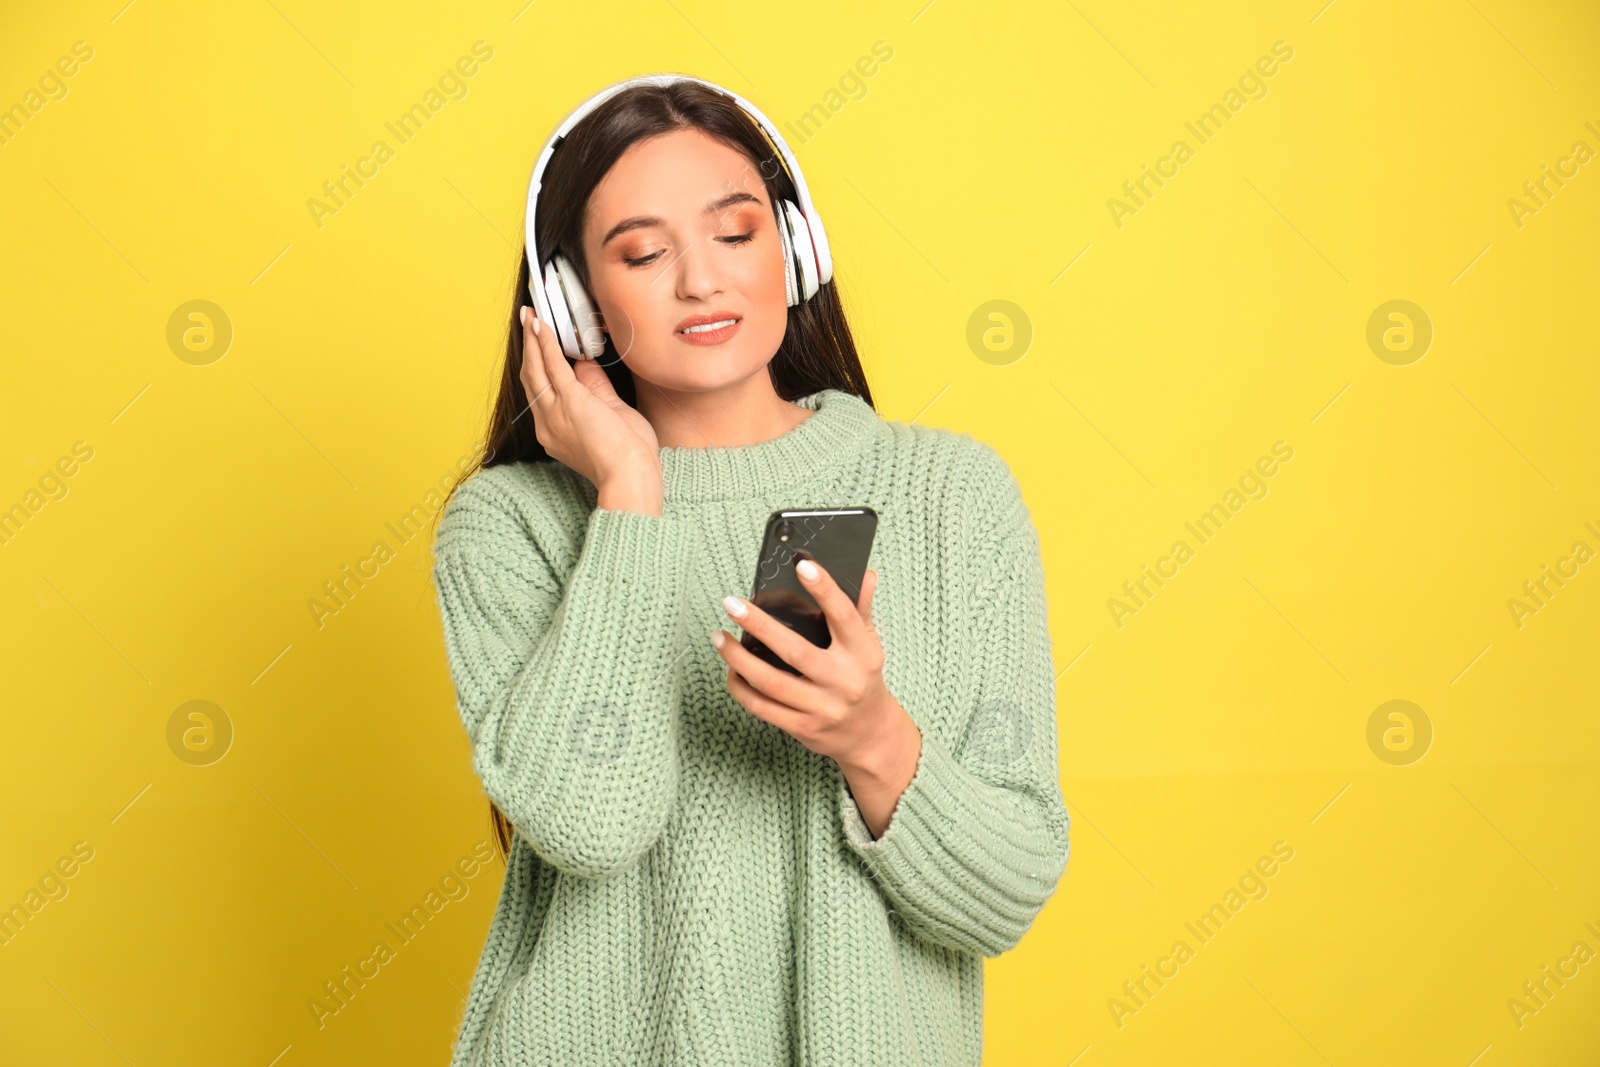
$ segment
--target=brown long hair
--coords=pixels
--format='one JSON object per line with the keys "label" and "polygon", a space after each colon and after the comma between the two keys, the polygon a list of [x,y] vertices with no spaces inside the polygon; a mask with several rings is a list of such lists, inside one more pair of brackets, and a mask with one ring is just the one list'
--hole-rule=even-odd
{"label": "brown long hair", "polygon": [[[562,251],[588,287],[590,277],[581,239],[590,195],[621,155],[637,141],[692,127],[743,153],[761,174],[769,199],[799,202],[795,187],[776,151],[758,125],[731,97],[701,83],[685,81],[664,85],[637,85],[608,98],[572,129],[545,169],[534,230],[543,257]],[[777,395],[791,401],[828,387],[848,392],[875,406],[834,281],[823,284],[810,300],[788,309],[786,334],[767,368]],[[445,499],[480,469],[514,462],[556,462],[537,440],[525,389],[520,379],[523,358],[521,308],[532,304],[528,292],[531,272],[525,245],[508,308],[503,372],[479,461],[459,475]],[[620,398],[636,407],[636,383],[608,336],[601,362]],[[503,860],[509,852],[514,831],[506,815],[490,800],[490,823]]]}

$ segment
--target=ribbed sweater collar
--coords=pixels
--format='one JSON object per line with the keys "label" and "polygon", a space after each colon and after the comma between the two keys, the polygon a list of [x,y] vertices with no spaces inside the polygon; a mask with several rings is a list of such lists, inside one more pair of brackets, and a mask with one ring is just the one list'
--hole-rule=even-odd
{"label": "ribbed sweater collar", "polygon": [[794,400],[815,413],[776,438],[750,445],[718,447],[661,447],[659,451],[666,500],[683,503],[696,503],[764,496],[775,490],[785,490],[818,478],[829,469],[860,454],[882,422],[879,414],[860,397],[831,387]]}

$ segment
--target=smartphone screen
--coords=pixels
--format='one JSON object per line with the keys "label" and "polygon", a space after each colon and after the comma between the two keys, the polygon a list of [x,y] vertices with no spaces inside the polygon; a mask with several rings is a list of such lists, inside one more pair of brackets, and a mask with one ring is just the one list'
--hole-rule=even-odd
{"label": "smartphone screen", "polygon": [[[811,559],[828,572],[853,602],[859,603],[862,584],[878,520],[875,510],[865,506],[835,509],[795,509],[774,512],[767,521],[750,601],[816,645],[825,648],[831,643],[831,635],[822,608],[804,587],[794,567],[800,559]],[[756,638],[745,632],[740,643],[761,659],[791,673],[801,673]]]}

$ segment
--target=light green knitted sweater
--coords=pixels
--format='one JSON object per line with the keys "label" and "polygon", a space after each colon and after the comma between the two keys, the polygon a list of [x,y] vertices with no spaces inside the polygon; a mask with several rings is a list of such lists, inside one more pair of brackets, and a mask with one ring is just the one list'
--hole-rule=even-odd
{"label": "light green knitted sweater", "polygon": [[[950,430],[886,421],[856,395],[826,389],[797,401],[814,413],[780,437],[750,446],[660,449],[666,499],[663,516],[597,508],[595,487],[561,463],[511,463],[479,471],[455,492],[438,527],[433,567],[448,660],[477,775],[517,830],[499,899],[456,1038],[452,1067],[515,1065],[783,1065],[979,1065],[982,1047],[983,959],[1014,947],[1055,889],[1068,859],[1068,816],[1058,782],[1052,658],[1038,535],[1010,468],[989,445]],[[777,508],[871,505],[881,517],[869,564],[880,574],[871,614],[885,651],[884,681],[923,732],[919,765],[883,836],[872,839],[838,766],[744,709],[726,690],[726,666],[707,638],[716,627],[739,632],[719,604],[726,593],[749,596],[765,520]]]}

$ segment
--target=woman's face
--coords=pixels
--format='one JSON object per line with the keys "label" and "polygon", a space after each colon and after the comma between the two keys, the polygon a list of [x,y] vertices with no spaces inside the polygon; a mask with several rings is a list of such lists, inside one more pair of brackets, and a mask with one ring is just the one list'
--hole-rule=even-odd
{"label": "woman's face", "polygon": [[[589,197],[583,237],[591,290],[614,346],[634,375],[667,391],[714,391],[763,370],[776,353],[787,327],[785,272],[776,219],[759,170],[742,153],[692,127],[636,142],[617,161]],[[735,325],[685,334],[683,327],[699,322],[731,321]]]}

